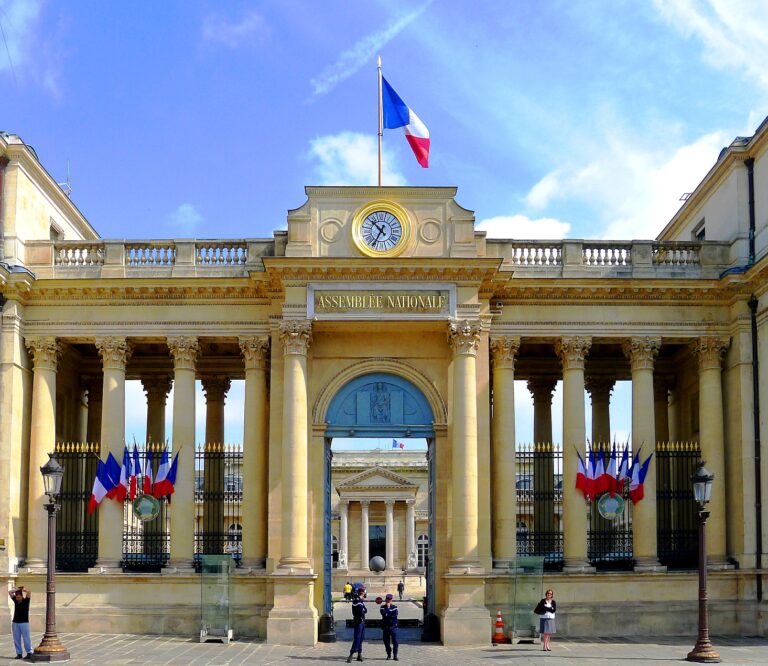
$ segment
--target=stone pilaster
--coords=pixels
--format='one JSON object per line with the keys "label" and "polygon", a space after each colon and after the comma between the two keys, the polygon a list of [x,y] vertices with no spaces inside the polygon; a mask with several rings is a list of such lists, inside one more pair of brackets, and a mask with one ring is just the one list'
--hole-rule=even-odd
{"label": "stone pilaster", "polygon": [[[653,371],[655,358],[661,346],[661,339],[646,337],[632,337],[623,343],[623,351],[631,363],[632,381],[632,445],[635,453],[642,447],[641,461],[651,454],[655,454],[656,444],[656,433],[654,413]],[[649,466],[644,485],[644,499],[633,507],[633,549],[637,570],[659,569],[657,550],[656,468],[655,458]]]}
{"label": "stone pilaster", "polygon": [[224,477],[225,473],[224,456],[225,447],[224,410],[226,394],[231,386],[231,380],[225,376],[204,376],[201,382],[206,401],[205,463],[203,473],[204,502],[203,517],[203,552],[207,554],[222,554],[224,550],[224,535],[226,527],[224,523]]}
{"label": "stone pilaster", "polygon": [[587,511],[583,497],[575,487],[578,458],[577,453],[585,452],[586,440],[585,406],[584,393],[584,374],[585,360],[591,346],[591,337],[574,336],[561,338],[556,344],[556,352],[561,361],[563,370],[563,483],[564,571],[575,572],[592,570],[587,561]]}
{"label": "stone pilaster", "polygon": [[339,548],[339,569],[348,569],[349,563],[348,528],[348,521],[349,501],[343,500],[339,503],[340,523]]}
{"label": "stone pilaster", "polygon": [[707,536],[708,562],[711,567],[722,567],[727,563],[726,522],[727,509],[725,487],[726,482],[724,440],[724,425],[721,360],[729,344],[729,339],[712,336],[698,338],[691,346],[699,361],[699,417],[700,431],[699,435],[702,459],[706,461],[706,466],[714,476],[711,499],[708,505],[710,516],[707,522]]}
{"label": "stone pilaster", "polygon": [[520,337],[492,337],[490,343],[493,372],[492,453],[492,550],[494,567],[508,567],[516,556],[516,518],[517,514],[516,487],[515,410],[514,395],[515,363],[520,344]]}
{"label": "stone pilaster", "polygon": [[408,499],[406,502],[406,569],[412,569],[416,567],[417,559],[415,536],[415,499]]}
{"label": "stone pilaster", "polygon": [[171,511],[170,550],[169,571],[190,571],[193,565],[194,548],[195,512],[191,509],[194,505],[195,482],[195,392],[196,366],[199,353],[199,345],[197,337],[182,336],[167,339],[167,344],[174,362],[174,390],[172,436],[172,448],[175,456],[178,452],[177,478]]}
{"label": "stone pilaster", "polygon": [[43,574],[47,559],[47,513],[43,506],[47,503],[42,475],[40,469],[48,460],[48,454],[54,452],[56,440],[56,378],[59,358],[63,349],[55,337],[27,337],[25,342],[33,360],[33,379],[28,484],[29,488],[27,513],[28,519],[26,566]]}
{"label": "stone pilaster", "polygon": [[366,500],[360,501],[361,509],[361,536],[360,540],[361,548],[361,569],[365,570],[369,570],[369,509],[370,501]]}
{"label": "stone pilaster", "polygon": [[[125,379],[127,363],[132,353],[132,345],[123,337],[96,338],[95,343],[102,361],[103,374],[101,432],[101,455],[104,460],[110,452],[118,462],[122,462],[125,440]],[[123,552],[122,541],[124,525],[124,509],[122,504],[115,501],[103,501],[99,507],[99,552],[96,564],[96,570],[102,572],[119,570]]]}
{"label": "stone pilaster", "polygon": [[243,457],[243,566],[264,568],[267,554],[268,430],[268,391],[267,378],[270,346],[268,337],[249,336],[240,338],[239,343],[245,366]]}

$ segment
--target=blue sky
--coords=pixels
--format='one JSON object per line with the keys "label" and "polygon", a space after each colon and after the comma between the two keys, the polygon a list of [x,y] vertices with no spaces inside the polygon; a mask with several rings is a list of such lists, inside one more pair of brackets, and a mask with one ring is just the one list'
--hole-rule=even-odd
{"label": "blue sky", "polygon": [[520,238],[650,238],[657,234],[712,165],[720,149],[738,135],[750,135],[768,112],[768,3],[742,0],[484,1],[307,1],[219,2],[182,1],[118,3],[95,0],[0,0],[0,84],[3,90],[0,130],[16,133],[35,148],[43,164],[60,181],[71,162],[73,199],[101,235],[108,238],[267,237],[285,225],[286,211],[303,204],[305,184],[375,184],[376,55],[382,55],[385,77],[431,130],[430,169],[419,168],[399,130],[385,131],[385,185],[457,185],[459,201],[491,235]]}

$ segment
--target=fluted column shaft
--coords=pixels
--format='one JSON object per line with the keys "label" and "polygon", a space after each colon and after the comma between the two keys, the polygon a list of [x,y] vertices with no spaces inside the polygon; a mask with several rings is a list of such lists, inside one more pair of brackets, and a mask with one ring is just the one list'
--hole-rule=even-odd
{"label": "fluted column shaft", "polygon": [[[660,339],[645,337],[637,337],[626,341],[623,346],[624,353],[630,359],[632,378],[632,446],[635,453],[642,447],[641,462],[651,454],[655,455],[656,443],[656,433],[654,412],[653,366],[661,344]],[[632,513],[633,527],[633,551],[637,568],[658,566],[657,541],[656,474],[656,461],[654,457],[649,466],[644,484],[644,499],[633,506]]]}
{"label": "fluted column shaft", "polygon": [[592,443],[607,444],[611,441],[610,408],[610,396],[616,381],[602,377],[591,376],[585,378],[585,387],[590,395],[592,407],[592,431],[591,435]]}
{"label": "fluted column shaft", "polygon": [[725,466],[723,405],[721,359],[729,344],[728,338],[703,337],[694,343],[693,348],[699,359],[699,415],[701,456],[710,472],[714,474],[711,499],[707,507],[711,514],[707,522],[707,540],[708,562],[712,565],[725,564],[727,555],[726,532],[726,498],[725,487],[726,483]]}
{"label": "fluted column shaft", "polygon": [[45,519],[44,506],[46,502],[43,479],[40,469],[48,460],[48,453],[53,453],[56,441],[55,427],[56,401],[56,375],[61,348],[55,337],[28,338],[25,343],[33,358],[33,382],[31,416],[30,449],[28,476],[28,506],[27,553],[26,564],[31,567],[43,567],[47,561],[47,523]]}
{"label": "fluted column shaft", "polygon": [[516,356],[520,345],[520,337],[493,337],[490,342],[493,366],[492,457],[492,549],[494,566],[509,566],[516,554],[516,521],[517,513],[516,490],[516,454],[514,388]]}
{"label": "fluted column shaft", "polygon": [[575,487],[577,467],[577,450],[581,455],[585,451],[586,435],[584,384],[584,371],[585,359],[591,345],[591,338],[578,336],[561,338],[556,345],[557,353],[561,360],[563,372],[563,511],[564,565],[566,569],[581,570],[588,566],[587,559],[587,514],[583,496]]}
{"label": "fluted column shaft", "polygon": [[670,422],[669,415],[670,407],[669,395],[671,382],[669,377],[661,376],[654,376],[654,413],[656,436],[656,442],[670,442]]}
{"label": "fluted column shaft", "polygon": [[195,474],[195,392],[196,364],[199,351],[198,338],[181,336],[176,338],[168,338],[167,343],[174,362],[174,389],[172,439],[174,455],[178,453],[177,479],[171,512],[170,547],[171,551],[170,567],[185,569],[192,567],[194,554],[195,510],[194,512]]}
{"label": "fluted column shaft", "polygon": [[201,381],[206,400],[205,462],[203,472],[204,504],[203,521],[204,529],[203,552],[207,554],[222,554],[224,550],[224,536],[226,527],[224,523],[224,476],[225,472],[224,455],[224,410],[226,394],[231,384],[229,378],[222,376],[205,376]]}
{"label": "fluted column shaft", "polygon": [[282,554],[279,565],[283,569],[292,567],[309,568],[307,536],[308,460],[307,354],[311,339],[311,321],[284,321],[280,327],[280,334],[284,349],[284,392],[282,466]]}
{"label": "fluted column shaft", "polygon": [[415,532],[415,500],[406,500],[406,566],[410,568],[409,563],[413,561],[415,567],[416,557]]}
{"label": "fluted column shaft", "polygon": [[349,501],[341,501],[339,505],[340,519],[339,552],[340,564],[343,560],[344,566],[343,568],[347,568],[349,564],[348,531],[348,519]]}
{"label": "fluted column shaft", "polygon": [[369,562],[370,558],[369,553],[369,506],[370,502],[367,500],[363,500],[360,502],[361,508],[361,537],[360,541],[361,547],[361,567],[364,571],[369,569]]}
{"label": "fluted column shaft", "polygon": [[461,322],[452,322],[449,327],[449,342],[453,350],[453,395],[452,478],[451,557],[450,566],[479,568],[478,543],[478,493],[476,356],[478,347],[480,327],[478,323],[465,320]]}
{"label": "fluted column shaft", "polygon": [[141,381],[147,398],[147,409],[146,442],[165,443],[165,411],[168,397],[172,384],[171,377],[165,375],[144,377]]}
{"label": "fluted column shaft", "polygon": [[267,554],[268,424],[267,372],[270,346],[268,337],[241,337],[239,342],[245,365],[243,456],[242,472],[243,476],[243,554],[243,565],[264,568]]}
{"label": "fluted column shaft", "polygon": [[[125,338],[116,337],[97,338],[96,346],[102,360],[103,374],[101,431],[101,455],[104,459],[110,452],[121,464],[125,445],[125,375],[127,362],[133,349]],[[124,524],[124,504],[109,500],[102,502],[99,508],[99,552],[97,562],[97,567],[116,568],[122,559],[122,543]]]}
{"label": "fluted column shaft", "polygon": [[394,569],[394,500],[385,500],[386,520],[386,569]]}

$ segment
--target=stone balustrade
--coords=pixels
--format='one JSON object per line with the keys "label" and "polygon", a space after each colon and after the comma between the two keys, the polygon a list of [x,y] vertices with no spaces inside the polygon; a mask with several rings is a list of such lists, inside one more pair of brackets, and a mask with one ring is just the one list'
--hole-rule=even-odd
{"label": "stone balustrade", "polygon": [[[26,265],[39,278],[76,278],[86,274],[90,277],[152,277],[205,275],[228,276],[247,275],[248,271],[264,269],[260,258],[280,253],[273,239],[214,239],[210,240],[175,240],[27,241],[26,246]],[[718,278],[731,264],[731,245],[726,242],[635,241],[573,240],[513,240],[487,239],[485,256],[502,258],[502,270],[514,271],[516,277],[571,277]]]}

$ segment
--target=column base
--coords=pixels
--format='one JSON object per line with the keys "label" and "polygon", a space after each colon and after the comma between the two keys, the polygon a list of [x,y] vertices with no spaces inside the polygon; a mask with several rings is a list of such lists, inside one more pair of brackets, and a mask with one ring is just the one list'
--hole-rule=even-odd
{"label": "column base", "polygon": [[166,566],[161,569],[161,573],[164,575],[189,575],[195,573],[194,561],[192,559],[182,558],[171,559]]}
{"label": "column base", "polygon": [[595,573],[595,567],[590,564],[587,560],[577,559],[570,559],[566,558],[563,567],[563,573],[570,574],[589,573],[587,574]]}
{"label": "column base", "polygon": [[272,576],[274,595],[273,607],[269,610],[266,623],[267,644],[275,644],[305,646],[314,646],[318,639],[318,615],[314,603],[314,586],[317,576],[313,574],[297,575],[275,572]]}
{"label": "column base", "polygon": [[665,565],[661,565],[657,558],[653,557],[637,557],[633,569],[633,570],[640,573],[657,572],[663,573],[667,571],[667,567]]}
{"label": "column base", "polygon": [[235,569],[235,574],[256,573],[262,573],[266,572],[266,558],[253,558],[255,559],[241,560],[240,562],[240,566]]}
{"label": "column base", "polygon": [[88,574],[111,574],[122,573],[122,569],[120,560],[109,558],[98,558],[94,566],[88,569]]}
{"label": "column base", "polygon": [[305,575],[313,573],[312,569],[311,562],[308,558],[281,558],[274,573],[277,575]]}
{"label": "column base", "polygon": [[713,558],[707,557],[707,571],[716,571],[733,570],[736,568],[735,565],[724,558]]}
{"label": "column base", "polygon": [[515,566],[515,558],[501,558],[499,559],[494,559],[492,565],[493,569],[502,571],[507,570],[513,570]]}
{"label": "column base", "polygon": [[[482,646],[489,645],[491,641],[492,626],[491,615],[485,605],[485,574],[459,573],[450,572],[444,576],[447,588],[447,605],[442,615],[442,641],[445,646]],[[463,569],[467,569],[466,562]]]}
{"label": "column base", "polygon": [[485,569],[479,561],[475,560],[470,560],[456,559],[450,561],[448,565],[448,574],[460,575],[481,574],[485,573]]}
{"label": "column base", "polygon": [[24,564],[18,567],[18,573],[29,574],[47,574],[47,563],[45,560],[35,559],[31,559],[24,562]]}

